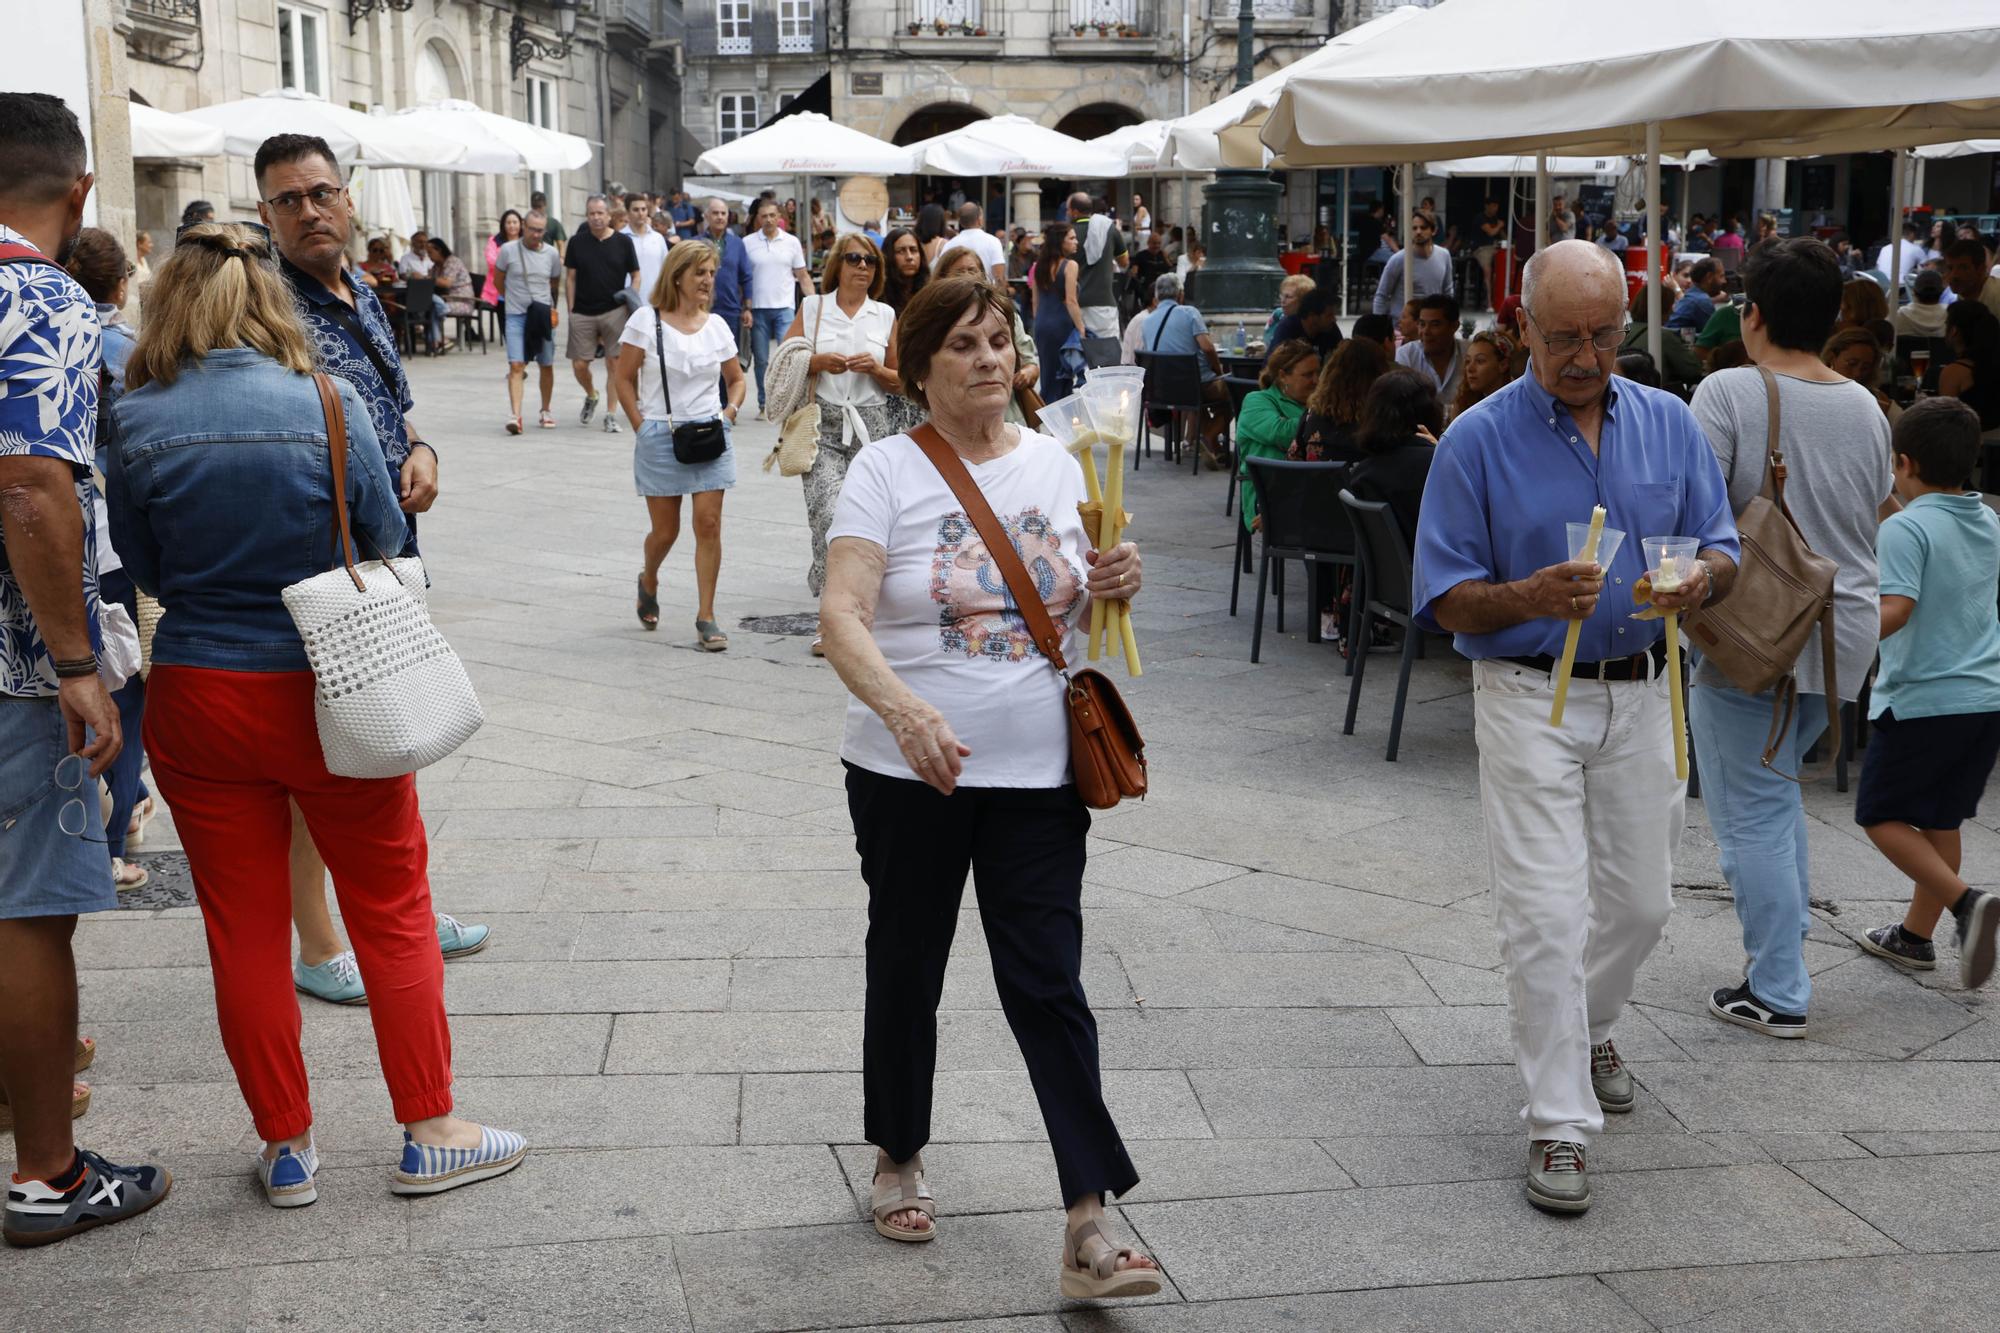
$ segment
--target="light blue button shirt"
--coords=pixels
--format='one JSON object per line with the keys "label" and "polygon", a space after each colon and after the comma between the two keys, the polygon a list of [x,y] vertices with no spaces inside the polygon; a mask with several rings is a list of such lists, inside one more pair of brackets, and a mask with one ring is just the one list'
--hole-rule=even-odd
{"label": "light blue button shirt", "polygon": [[[1617,378],[1610,388],[1595,453],[1567,410],[1529,374],[1504,387],[1453,420],[1437,449],[1423,498],[1414,556],[1413,596],[1420,625],[1442,632],[1435,618],[1436,601],[1464,581],[1512,582],[1570,558],[1565,524],[1588,521],[1596,504],[1607,508],[1606,526],[1627,534],[1611,563],[1597,608],[1583,626],[1576,660],[1588,662],[1640,653],[1663,636],[1662,621],[1633,621],[1632,587],[1645,571],[1642,536],[1690,536],[1736,560],[1739,546],[1725,482],[1712,449],[1687,405],[1674,395]],[[1487,634],[1458,633],[1454,645],[1468,659],[1559,654],[1568,621],[1543,617]]]}

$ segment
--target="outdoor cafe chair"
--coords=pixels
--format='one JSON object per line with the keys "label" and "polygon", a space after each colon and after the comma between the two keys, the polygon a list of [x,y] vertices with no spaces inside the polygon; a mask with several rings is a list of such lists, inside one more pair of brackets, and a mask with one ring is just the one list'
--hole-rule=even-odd
{"label": "outdoor cafe chair", "polygon": [[[1323,566],[1355,568],[1356,560],[1353,529],[1337,498],[1348,476],[1349,464],[1252,458],[1246,464],[1249,477],[1257,488],[1261,521],[1251,662],[1260,662],[1266,599],[1274,592],[1277,599],[1277,632],[1284,633],[1284,562],[1297,560],[1307,568],[1307,638],[1310,643],[1321,643],[1318,609]],[[1356,622],[1350,608],[1348,632],[1352,633]],[[1246,533],[1238,542],[1248,542],[1247,529],[1240,521],[1237,526]],[[1232,589],[1232,613],[1236,606]]]}
{"label": "outdoor cafe chair", "polygon": [[1421,645],[1422,631],[1414,624],[1412,600],[1412,564],[1408,546],[1387,503],[1361,501],[1344,488],[1337,497],[1351,518],[1360,557],[1360,568],[1352,604],[1355,610],[1347,643],[1351,678],[1343,735],[1353,735],[1374,616],[1379,616],[1403,628],[1401,660],[1385,760],[1396,761],[1411,669]]}
{"label": "outdoor cafe chair", "polygon": [[[1250,393],[1261,387],[1258,378],[1235,375],[1225,375],[1223,381],[1230,395],[1231,406],[1230,429],[1233,443],[1236,422],[1240,419],[1244,401]],[[1240,468],[1232,468],[1229,484],[1225,488],[1225,516],[1232,515]],[[1246,550],[1244,557],[1246,563],[1248,558]]]}
{"label": "outdoor cafe chair", "polygon": [[[1137,363],[1145,372],[1142,394],[1142,445],[1134,453],[1134,468],[1136,472],[1140,457],[1151,454],[1152,411],[1167,412],[1164,452],[1169,462],[1178,463],[1186,427],[1192,417],[1192,428],[1198,437],[1200,412],[1203,406],[1198,356],[1141,352],[1137,353]],[[1199,451],[1196,447],[1196,469],[1199,465]]]}

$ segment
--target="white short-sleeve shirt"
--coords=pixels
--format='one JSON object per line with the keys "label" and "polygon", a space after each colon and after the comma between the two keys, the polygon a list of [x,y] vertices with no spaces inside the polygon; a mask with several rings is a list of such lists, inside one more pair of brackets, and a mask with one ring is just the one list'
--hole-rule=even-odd
{"label": "white short-sleeve shirt", "polygon": [[[979,258],[989,278],[995,266],[1004,266],[1006,261],[1005,250],[999,239],[984,229],[976,228],[960,231],[940,248],[938,255],[940,259],[946,252],[959,248],[971,248]],[[933,269],[937,266],[934,260]]]}
{"label": "white short-sleeve shirt", "polygon": [[[719,418],[723,406],[719,389],[720,369],[724,361],[737,355],[737,338],[721,317],[711,314],[699,331],[691,336],[660,320],[654,306],[644,305],[628,319],[619,343],[643,349],[639,378],[640,401],[644,420],[686,422]],[[672,398],[671,419],[661,389],[662,352]]]}
{"label": "white short-sleeve shirt", "polygon": [[656,228],[649,228],[643,235],[635,232],[628,226],[621,232],[632,240],[639,267],[640,277],[637,289],[643,302],[650,303],[659,274],[665,263],[670,243],[666,236]]}
{"label": "white short-sleeve shirt", "polygon": [[[960,784],[977,787],[1055,788],[1069,782],[1069,732],[1061,679],[1036,646],[982,540],[941,475],[909,436],[893,435],[858,452],[846,476],[827,538],[857,537],[882,547],[888,556],[873,626],[874,639],[900,680],[940,711],[971,755],[964,759]],[[1078,657],[1076,628],[1088,605],[1084,553],[1089,546],[1077,507],[1086,497],[1079,464],[1054,439],[1021,428],[1017,448],[999,459],[967,468],[1040,587],[1048,613],[1065,630],[1064,657]],[[850,699],[841,756],[859,768],[901,779],[917,777],[879,716],[857,699]]]}
{"label": "white short-sleeve shirt", "polygon": [[[817,295],[807,298],[800,307],[801,335],[817,353],[835,353],[845,356],[870,354],[880,363],[886,360],[894,329],[895,309],[874,299],[865,300],[860,310],[850,317],[840,306],[837,296]],[[872,377],[857,371],[820,374],[817,378],[816,396],[834,405],[874,405],[886,401],[885,391]]]}
{"label": "white short-sleeve shirt", "polygon": [[751,304],[754,309],[793,309],[797,286],[794,270],[807,266],[804,253],[797,238],[781,230],[775,237],[767,238],[760,229],[743,238],[751,270]]}

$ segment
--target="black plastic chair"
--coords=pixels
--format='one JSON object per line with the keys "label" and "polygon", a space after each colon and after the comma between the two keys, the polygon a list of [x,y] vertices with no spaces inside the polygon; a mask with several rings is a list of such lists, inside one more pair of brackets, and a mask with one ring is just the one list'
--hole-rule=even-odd
{"label": "black plastic chair", "polygon": [[432,347],[429,329],[436,284],[434,278],[410,278],[407,283],[402,299],[402,307],[393,318],[400,340],[404,344],[407,355],[415,356],[417,331],[422,329],[427,351]]}
{"label": "black plastic chair", "polygon": [[1086,335],[1082,340],[1082,349],[1086,365],[1090,370],[1121,365],[1123,356],[1123,342],[1118,338],[1093,335]]}
{"label": "black plastic chair", "polygon": [[1199,418],[1203,404],[1198,356],[1142,352],[1137,353],[1137,362],[1145,371],[1141,406],[1144,417],[1141,448],[1134,451],[1134,467],[1136,471],[1140,457],[1151,453],[1151,411],[1162,410],[1169,414],[1164,452],[1169,462],[1180,462],[1184,423],[1193,415],[1195,434],[1199,436]]}
{"label": "black plastic chair", "polygon": [[1387,503],[1362,501],[1343,488],[1338,499],[1350,516],[1361,558],[1354,605],[1353,630],[1348,639],[1351,682],[1343,734],[1352,736],[1372,632],[1372,618],[1378,615],[1403,628],[1400,668],[1385,760],[1396,761],[1412,663],[1418,654],[1422,633],[1413,621],[1411,557],[1408,546]]}
{"label": "black plastic chair", "polygon": [[[1266,597],[1274,591],[1277,599],[1277,631],[1284,633],[1284,561],[1297,560],[1307,568],[1309,642],[1321,642],[1318,613],[1322,566],[1356,566],[1354,531],[1337,498],[1348,476],[1349,464],[1251,458],[1245,464],[1257,491],[1262,522],[1251,662],[1259,663]],[[1349,633],[1355,622],[1350,608]]]}
{"label": "black plastic chair", "polygon": [[[1240,419],[1244,401],[1250,393],[1256,391],[1260,386],[1258,379],[1234,375],[1225,375],[1222,380],[1230,395],[1231,403],[1230,430],[1233,444],[1235,424]],[[1231,469],[1230,483],[1225,490],[1225,516],[1232,514],[1240,469]]]}

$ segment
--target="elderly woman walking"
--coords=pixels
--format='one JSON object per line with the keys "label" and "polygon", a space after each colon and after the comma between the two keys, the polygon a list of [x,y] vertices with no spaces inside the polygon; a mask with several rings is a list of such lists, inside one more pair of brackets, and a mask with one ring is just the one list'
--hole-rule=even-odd
{"label": "elderly woman walking", "polygon": [[[831,529],[822,615],[828,658],[852,692],[842,750],[852,822],[870,896],[864,1036],[865,1135],[878,1147],[872,1194],[874,1226],[886,1238],[917,1243],[936,1236],[936,1208],[920,1153],[929,1139],[938,1004],[966,875],[973,872],[1000,1000],[1021,1049],[1048,1129],[1068,1219],[1059,1278],[1064,1296],[1087,1299],[1147,1295],[1160,1289],[1159,1269],[1141,1249],[1109,1240],[1102,1230],[1103,1194],[1128,1191],[1138,1178],[1101,1095],[1096,1029],[1081,983],[1081,887],[1090,817],[1072,782],[1063,683],[1031,638],[961,501],[915,439],[899,434],[865,449],[848,475]],[[1085,493],[1079,468],[1054,439],[1004,422],[1017,362],[1008,299],[986,282],[955,276],[931,283],[906,309],[897,337],[904,390],[925,405],[939,446],[955,452],[1043,589],[1047,612],[1071,642],[1092,598],[1132,598],[1140,584],[1141,560],[1129,542],[1103,554],[1092,550],[1077,508]]]}
{"label": "elderly woman walking", "polygon": [[[881,253],[868,237],[854,232],[840,237],[827,257],[819,293],[804,300],[784,339],[806,339],[810,392],[821,410],[814,463],[802,480],[813,554],[806,581],[814,597],[822,594],[827,566],[827,533],[846,474],[857,453],[868,443],[893,433],[888,396],[900,388],[894,342],[896,311],[880,299],[886,282]],[[823,640],[816,635],[811,648],[816,656],[823,651]]]}
{"label": "elderly woman walking", "polygon": [[[354,544],[363,550],[400,551],[409,531],[368,414],[346,380],[312,376],[316,358],[261,227],[207,224],[188,230],[158,274],[116,414],[120,436],[104,458],[113,537],[134,582],[167,606],[155,639],[145,719],[146,749],[186,850],[204,920],[222,1040],[263,1145],[255,1173],[274,1207],[313,1203],[318,1165],[290,955],[291,901],[287,889],[294,801],[326,858],[369,993],[377,1053],[405,1137],[392,1193],[430,1194],[513,1170],[527,1152],[521,1137],[454,1118],[450,1038],[428,878],[425,833],[413,776],[353,780],[328,772],[314,718],[315,678],[280,591],[327,568],[336,548],[328,448],[342,450]],[[344,406],[347,439],[329,441],[322,394]]]}

